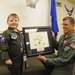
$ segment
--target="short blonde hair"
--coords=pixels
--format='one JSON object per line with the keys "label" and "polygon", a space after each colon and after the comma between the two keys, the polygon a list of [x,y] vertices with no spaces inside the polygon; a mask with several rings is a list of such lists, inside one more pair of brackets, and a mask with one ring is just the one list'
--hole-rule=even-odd
{"label": "short blonde hair", "polygon": [[19,21],[19,18],[17,14],[13,13],[11,14],[7,17],[7,23],[8,21],[11,16],[12,16],[16,18],[18,18]]}

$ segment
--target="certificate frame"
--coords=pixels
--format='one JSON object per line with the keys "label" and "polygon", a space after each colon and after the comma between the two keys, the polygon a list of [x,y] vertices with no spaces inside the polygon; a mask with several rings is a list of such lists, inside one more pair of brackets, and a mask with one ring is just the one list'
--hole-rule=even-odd
{"label": "certificate frame", "polygon": [[27,56],[27,57],[36,56],[41,54],[42,55],[53,53],[54,53],[53,42],[51,32],[50,26],[38,26],[36,27],[23,27],[22,29],[24,37],[25,48]]}

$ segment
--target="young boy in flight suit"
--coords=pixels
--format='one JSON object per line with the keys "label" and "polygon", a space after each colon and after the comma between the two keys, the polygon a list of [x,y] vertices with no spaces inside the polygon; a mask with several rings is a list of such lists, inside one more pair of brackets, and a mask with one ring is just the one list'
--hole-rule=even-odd
{"label": "young boy in flight suit", "polygon": [[20,32],[17,28],[19,24],[19,18],[17,14],[13,13],[9,15],[7,19],[8,29],[3,32],[2,37],[0,40],[1,44],[1,49],[2,57],[2,61],[3,59],[8,68],[11,74],[12,75],[22,75],[23,65],[23,57],[24,43],[22,36]]}

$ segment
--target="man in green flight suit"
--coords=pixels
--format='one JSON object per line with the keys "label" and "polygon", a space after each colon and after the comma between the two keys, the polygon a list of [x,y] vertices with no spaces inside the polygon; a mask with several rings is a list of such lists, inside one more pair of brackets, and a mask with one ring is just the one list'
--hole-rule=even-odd
{"label": "man in green flight suit", "polygon": [[[58,49],[58,54],[57,55],[53,55],[45,56],[39,55],[38,57],[45,65],[49,67],[53,66],[53,68],[50,74],[48,75],[73,75],[74,64],[75,60],[75,35],[74,26],[75,22],[74,18],[68,16],[68,17],[63,18],[63,22],[62,25],[64,34],[62,35],[61,36],[59,40],[59,42],[58,42],[53,38],[54,47],[57,51]],[[52,35],[54,38],[54,34],[52,31]]]}

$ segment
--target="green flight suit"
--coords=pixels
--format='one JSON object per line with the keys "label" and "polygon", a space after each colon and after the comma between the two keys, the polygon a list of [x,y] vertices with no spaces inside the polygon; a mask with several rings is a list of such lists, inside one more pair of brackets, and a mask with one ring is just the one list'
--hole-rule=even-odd
{"label": "green flight suit", "polygon": [[23,54],[24,42],[22,38],[21,34],[18,30],[18,32],[16,32],[11,28],[10,27],[5,31],[3,33],[1,41],[0,39],[1,45],[1,50],[2,60],[4,60],[11,59],[13,63],[12,65],[7,65],[7,66],[10,71],[12,75],[21,75],[22,71],[23,61]]}
{"label": "green flight suit", "polygon": [[49,68],[51,64],[51,66],[55,66],[54,67],[50,75],[73,75],[74,64],[75,56],[75,31],[73,31],[67,38],[64,33],[60,38],[58,44],[55,40],[54,43],[54,45],[57,50],[57,46],[58,48],[58,55],[55,57],[47,57],[46,61],[45,59],[45,64],[49,66]]}

